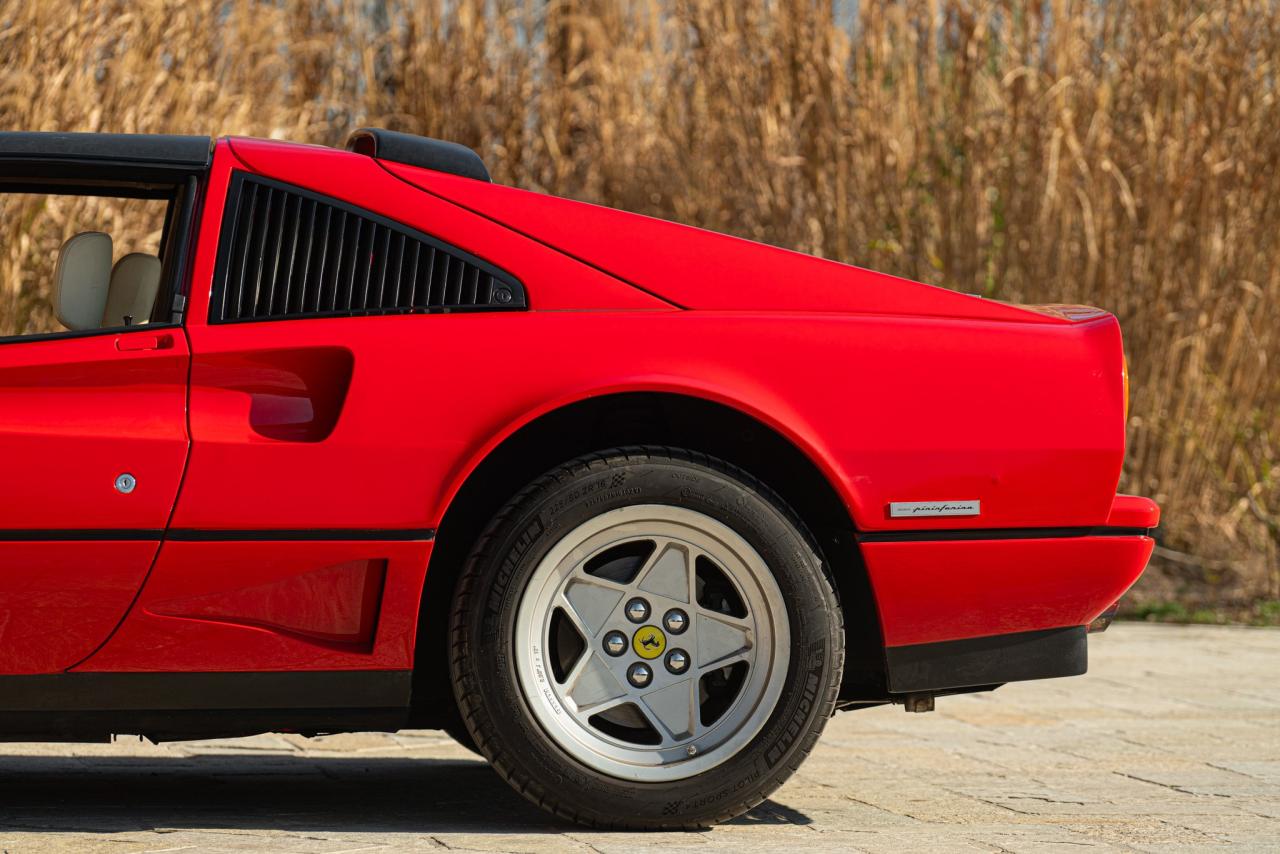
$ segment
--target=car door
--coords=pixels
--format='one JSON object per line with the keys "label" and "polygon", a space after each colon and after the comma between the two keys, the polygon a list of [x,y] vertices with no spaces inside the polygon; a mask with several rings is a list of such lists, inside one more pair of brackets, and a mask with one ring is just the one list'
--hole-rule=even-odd
{"label": "car door", "polygon": [[[220,142],[213,157],[193,271],[186,329],[192,352],[189,412],[192,447],[182,490],[157,562],[129,615],[107,644],[77,669],[87,671],[400,671],[412,668],[420,598],[442,498],[458,459],[449,413],[465,402],[440,398],[428,366],[418,364],[409,345],[440,324],[477,329],[475,321],[502,313],[421,314],[376,308],[350,310],[352,292],[393,294],[417,256],[425,295],[427,269],[437,270],[436,297],[447,269],[453,299],[479,281],[483,295],[508,286],[506,305],[524,303],[516,282],[453,244],[453,233],[431,234],[390,219],[390,214],[421,209],[422,195],[366,158],[329,150],[291,147],[272,158],[270,143]],[[231,317],[228,306],[252,302],[264,312]],[[311,697],[317,707],[344,700],[325,694]],[[443,216],[437,224],[462,230]]]}
{"label": "car door", "polygon": [[0,674],[59,672],[85,657],[106,639],[124,615],[152,563],[177,495],[188,449],[185,409],[189,352],[180,327],[139,326],[135,328],[0,339],[0,457],[4,477],[0,500]]}

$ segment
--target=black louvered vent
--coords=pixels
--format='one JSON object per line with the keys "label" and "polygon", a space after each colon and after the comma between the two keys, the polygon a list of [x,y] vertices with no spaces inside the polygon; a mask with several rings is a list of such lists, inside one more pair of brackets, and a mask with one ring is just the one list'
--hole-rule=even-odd
{"label": "black louvered vent", "polygon": [[461,250],[375,214],[280,183],[239,175],[232,189],[219,258],[218,289],[211,310],[212,322],[430,312],[509,310],[526,308],[524,288],[512,276]]}

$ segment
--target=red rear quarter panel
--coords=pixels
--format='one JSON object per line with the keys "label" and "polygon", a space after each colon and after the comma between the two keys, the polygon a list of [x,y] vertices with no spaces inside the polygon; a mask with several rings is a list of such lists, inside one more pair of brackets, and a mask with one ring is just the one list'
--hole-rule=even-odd
{"label": "red rear quarter panel", "polygon": [[[1121,462],[1120,388],[1080,374],[1083,362],[1100,374],[1118,342],[1114,325],[1046,330],[922,319],[670,312],[480,314],[345,319],[243,324],[198,350],[193,371],[193,447],[175,528],[236,528],[247,515],[261,528],[428,528],[438,523],[453,492],[488,449],[537,415],[590,396],[627,391],[664,391],[706,398],[740,408],[787,436],[818,464],[842,493],[860,530],[1101,525],[1108,517]],[[338,342],[354,356],[341,413],[323,442],[283,442],[255,433],[252,388],[231,386],[215,367],[231,365],[263,347],[264,336],[276,354],[325,351]],[[888,519],[889,501],[981,500],[979,518]],[[245,490],[271,472],[271,489]],[[1033,345],[1041,352],[1032,367],[1024,352]]]}

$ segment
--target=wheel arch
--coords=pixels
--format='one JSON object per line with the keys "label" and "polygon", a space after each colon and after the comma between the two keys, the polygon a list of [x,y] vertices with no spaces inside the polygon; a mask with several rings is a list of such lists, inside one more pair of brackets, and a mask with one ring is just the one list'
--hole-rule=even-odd
{"label": "wheel arch", "polygon": [[792,507],[813,534],[836,581],[845,619],[847,656],[841,699],[878,699],[885,695],[884,639],[874,593],[854,537],[855,525],[845,498],[819,455],[761,415],[724,401],[682,391],[645,391],[599,393],[551,406],[524,419],[488,444],[457,478],[438,527],[420,609],[416,644],[413,725],[434,726],[454,712],[447,663],[448,612],[455,583],[470,549],[490,519],[519,490],[546,471],[584,453],[626,445],[666,445],[709,454],[744,469],[772,488]]}

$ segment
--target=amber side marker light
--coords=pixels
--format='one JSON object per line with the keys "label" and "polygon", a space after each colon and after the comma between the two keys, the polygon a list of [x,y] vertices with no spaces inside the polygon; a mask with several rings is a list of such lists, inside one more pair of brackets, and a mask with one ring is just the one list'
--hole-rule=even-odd
{"label": "amber side marker light", "polygon": [[1130,395],[1130,389],[1129,374],[1127,362],[1127,355],[1122,355],[1122,382],[1123,402],[1124,424],[1126,431],[1128,424]]}

